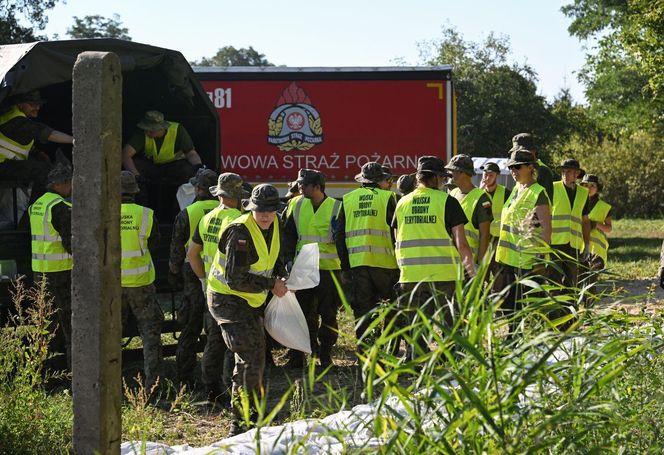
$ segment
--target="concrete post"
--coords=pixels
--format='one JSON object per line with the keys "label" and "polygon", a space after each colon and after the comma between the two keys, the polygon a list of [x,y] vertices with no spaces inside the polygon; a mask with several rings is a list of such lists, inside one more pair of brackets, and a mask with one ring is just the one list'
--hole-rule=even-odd
{"label": "concrete post", "polygon": [[108,52],[83,52],[78,57],[73,70],[73,134],[75,141],[73,156],[74,167],[72,217],[72,245],[74,261],[72,276],[72,382],[74,419],[73,434],[74,454],[119,454],[121,441],[121,335],[120,236],[119,232],[120,196],[122,92],[122,75],[118,56]]}

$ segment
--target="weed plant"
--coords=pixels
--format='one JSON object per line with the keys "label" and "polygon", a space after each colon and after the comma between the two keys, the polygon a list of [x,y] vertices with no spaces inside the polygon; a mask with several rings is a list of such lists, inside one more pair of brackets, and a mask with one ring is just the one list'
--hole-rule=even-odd
{"label": "weed plant", "polygon": [[27,288],[21,279],[15,283],[13,294],[14,312],[5,326],[0,329],[0,454],[68,453],[71,447],[72,419],[71,396],[68,391],[48,394],[44,387],[49,381],[65,379],[61,376],[45,369],[44,364],[49,359],[48,346],[53,335],[48,330],[50,322],[55,317],[51,298],[45,290],[45,282],[37,283],[36,287]]}

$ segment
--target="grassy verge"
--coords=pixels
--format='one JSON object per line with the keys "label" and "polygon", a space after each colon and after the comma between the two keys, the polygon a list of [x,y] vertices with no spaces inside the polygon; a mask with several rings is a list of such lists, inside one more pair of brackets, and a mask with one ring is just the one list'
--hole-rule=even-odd
{"label": "grassy verge", "polygon": [[627,219],[613,220],[613,230],[609,236],[610,247],[609,252],[609,268],[620,279],[634,279],[654,277],[657,273],[661,248],[664,237],[664,222],[659,220]]}

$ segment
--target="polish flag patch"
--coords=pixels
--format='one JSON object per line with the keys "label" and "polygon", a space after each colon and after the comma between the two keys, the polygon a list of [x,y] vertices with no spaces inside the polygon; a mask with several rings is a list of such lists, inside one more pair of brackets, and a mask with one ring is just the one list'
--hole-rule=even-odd
{"label": "polish flag patch", "polygon": [[485,208],[490,208],[492,205],[490,201],[486,201],[482,203],[482,207]]}

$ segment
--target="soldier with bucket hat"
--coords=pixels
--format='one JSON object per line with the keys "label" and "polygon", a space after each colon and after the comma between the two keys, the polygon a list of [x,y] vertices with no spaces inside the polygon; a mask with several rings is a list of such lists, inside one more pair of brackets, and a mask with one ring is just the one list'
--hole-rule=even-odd
{"label": "soldier with bucket hat", "polygon": [[552,171],[542,160],[537,157],[538,148],[533,135],[529,133],[518,133],[512,139],[512,147],[508,153],[512,153],[519,149],[524,149],[530,151],[536,157],[537,171],[537,183],[544,187],[550,200],[553,200],[553,182],[556,180]]}
{"label": "soldier with bucket hat", "polygon": [[174,292],[183,286],[183,299],[177,313],[178,320],[182,326],[178,341],[176,353],[176,365],[180,384],[188,384],[191,389],[194,382],[193,374],[196,364],[196,356],[195,347],[203,327],[204,315],[207,310],[206,302],[199,279],[194,273],[186,257],[186,253],[192,238],[201,218],[218,206],[218,199],[210,193],[210,189],[217,181],[217,173],[210,169],[201,168],[189,182],[195,187],[195,197],[194,202],[178,213],[175,219],[170,245],[169,266],[169,272],[168,279]]}
{"label": "soldier with bucket hat", "polygon": [[[191,267],[201,283],[204,297],[207,293],[207,277],[219,243],[219,238],[229,224],[241,215],[239,208],[242,198],[249,195],[243,188],[243,180],[238,174],[227,172],[219,175],[216,185],[209,187],[210,194],[218,198],[219,205],[200,220],[189,244],[187,255]],[[228,351],[222,336],[220,327],[210,313],[206,302],[204,314],[204,325],[207,337],[201,364],[201,377],[205,390],[207,400],[212,403],[225,403],[230,397],[229,391],[232,385],[231,375],[234,363],[233,353]]]}
{"label": "soldier with bucket hat", "polygon": [[144,369],[144,383],[146,390],[150,391],[157,382],[162,368],[161,329],[164,317],[156,297],[156,289],[154,285],[155,271],[151,253],[159,243],[158,224],[151,209],[135,204],[135,196],[139,191],[135,177],[130,171],[121,171],[121,190],[122,194],[120,230],[122,257],[121,261],[122,317],[123,327],[127,325],[130,315],[136,320],[143,345]]}
{"label": "soldier with bucket hat", "polygon": [[[336,222],[335,241],[341,265],[343,282],[351,287],[351,304],[356,321],[356,334],[358,346],[362,346],[362,339],[370,334],[366,333],[371,321],[368,315],[382,300],[395,301],[397,296],[394,290],[398,275],[398,269],[394,252],[394,235],[390,227],[396,205],[396,195],[388,189],[388,181],[392,176],[378,162],[368,162],[361,167],[361,172],[355,176],[355,181],[362,183],[360,187],[344,195],[342,209]],[[364,344],[371,341],[364,339]]]}
{"label": "soldier with bucket hat", "polygon": [[[245,431],[256,423],[257,411],[254,406],[255,399],[261,397],[263,392],[263,377],[265,366],[266,343],[263,319],[264,306],[269,291],[278,297],[283,297],[288,291],[285,284],[286,270],[281,257],[280,227],[276,214],[281,204],[278,190],[270,184],[261,184],[253,188],[250,199],[243,201],[243,208],[249,212],[234,219],[221,235],[217,250],[208,277],[208,306],[212,315],[221,328],[222,335],[229,350],[234,353],[235,363],[232,379],[232,395],[233,419],[230,434],[234,435]],[[250,421],[244,419],[243,404],[249,402]]]}

